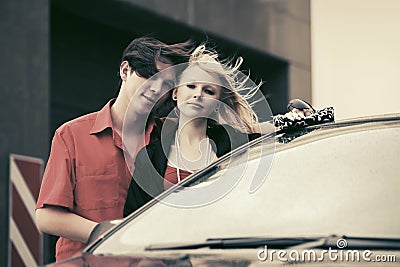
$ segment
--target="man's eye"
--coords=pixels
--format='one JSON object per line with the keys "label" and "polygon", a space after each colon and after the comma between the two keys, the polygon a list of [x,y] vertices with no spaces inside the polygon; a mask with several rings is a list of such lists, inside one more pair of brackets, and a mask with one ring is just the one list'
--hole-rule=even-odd
{"label": "man's eye", "polygon": [[164,81],[163,83],[163,87],[169,88],[169,89],[174,87],[174,82],[170,80],[168,81]]}

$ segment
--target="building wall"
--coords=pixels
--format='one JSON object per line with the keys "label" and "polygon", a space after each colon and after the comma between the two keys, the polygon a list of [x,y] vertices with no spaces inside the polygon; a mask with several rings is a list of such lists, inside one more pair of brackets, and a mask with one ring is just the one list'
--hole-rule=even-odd
{"label": "building wall", "polygon": [[224,37],[277,56],[289,61],[289,87],[288,98],[301,98],[311,101],[311,88],[310,9],[309,0],[250,0],[246,1],[238,0],[170,0],[166,1],[160,0],[120,0],[149,9],[160,14],[209,32],[212,32]]}
{"label": "building wall", "polygon": [[[2,60],[0,64],[0,104],[2,108],[0,119],[0,206],[2,212],[0,219],[0,266],[5,266],[8,259],[8,237],[9,173],[8,166],[10,153],[21,154],[40,158],[47,161],[53,130],[66,120],[101,107],[104,101],[114,94],[115,71],[122,49],[132,37],[159,31],[164,41],[182,41],[195,32],[206,32],[215,36],[221,36],[231,49],[238,44],[246,48],[249,61],[255,70],[262,68],[264,72],[272,73],[266,81],[267,86],[284,89],[279,106],[273,112],[283,112],[286,98],[300,97],[311,100],[310,80],[310,63],[309,0],[218,0],[157,0],[72,1],[26,0],[1,0],[0,5],[0,48]],[[80,82],[89,74],[97,80],[89,84],[90,90],[80,90],[81,86],[86,88],[85,84]],[[106,77],[110,72],[113,77],[102,83],[102,76]],[[167,31],[168,25],[173,25],[178,32]],[[50,17],[52,8],[57,17]],[[151,13],[143,13],[141,9],[148,9]],[[46,259],[52,259],[52,255],[45,256]],[[67,18],[61,22],[61,15]],[[289,79],[287,79],[287,69],[289,69]]]}
{"label": "building wall", "polygon": [[317,106],[334,106],[337,119],[387,113],[400,112],[399,104],[400,92],[400,27],[400,18],[399,14],[400,6],[400,1],[396,0],[311,0],[312,56],[312,65],[313,103]]}
{"label": "building wall", "polygon": [[8,256],[8,248],[9,174],[9,154],[14,153],[38,157],[43,159],[47,158],[49,145],[48,121],[49,73],[49,45],[48,10],[49,4],[47,0],[30,1],[26,0],[1,0],[0,5],[0,51],[1,55],[0,68],[0,105],[1,109],[0,118],[0,206],[1,213],[0,220],[0,266],[7,266]]}

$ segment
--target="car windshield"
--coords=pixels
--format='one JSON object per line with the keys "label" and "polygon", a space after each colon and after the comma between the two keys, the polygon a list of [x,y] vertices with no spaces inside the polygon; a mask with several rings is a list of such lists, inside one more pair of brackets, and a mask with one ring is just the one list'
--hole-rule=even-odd
{"label": "car windshield", "polygon": [[[399,177],[400,169],[398,158],[400,151],[400,128],[398,122],[376,122],[367,127],[360,125],[338,127],[310,128],[309,133],[295,139],[288,133],[261,139],[244,152],[235,154],[228,159],[217,164],[199,176],[196,182],[167,195],[158,203],[141,211],[140,215],[111,235],[94,250],[93,254],[112,254],[119,255],[141,250],[150,245],[170,243],[199,243],[211,238],[254,237],[299,237],[328,236],[332,234],[367,237],[400,237],[400,216],[398,210],[400,183]],[[229,188],[220,198],[195,205],[205,192],[197,190],[217,181],[225,181]],[[241,173],[238,181],[228,182],[230,175]],[[270,152],[278,142],[275,153]],[[189,205],[177,205],[182,202]]]}

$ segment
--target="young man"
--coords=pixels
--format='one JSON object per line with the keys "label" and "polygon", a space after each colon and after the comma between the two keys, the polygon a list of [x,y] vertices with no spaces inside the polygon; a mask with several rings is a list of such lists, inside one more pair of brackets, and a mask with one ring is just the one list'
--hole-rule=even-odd
{"label": "young man", "polygon": [[[122,137],[124,117],[129,105],[130,101],[136,101],[129,108],[130,116],[128,125],[130,132],[129,145],[138,147],[129,151],[137,151],[148,142],[151,125],[145,130],[134,125],[146,125],[143,121],[147,119],[150,108],[162,92],[165,81],[159,79],[146,82],[154,74],[172,65],[187,61],[191,50],[190,43],[184,43],[168,45],[149,37],[134,39],[124,51],[119,72],[121,80],[120,90],[117,98],[109,101],[101,110],[75,119],[64,124],[56,130],[52,143],[51,151],[45,171],[36,208],[36,221],[38,229],[43,232],[59,236],[56,247],[56,261],[68,258],[81,251],[85,246],[92,231],[98,223],[103,221],[123,218],[123,211],[128,188],[132,177],[131,172],[128,168],[124,156],[125,146],[122,145]],[[131,153],[131,161],[136,156]]]}

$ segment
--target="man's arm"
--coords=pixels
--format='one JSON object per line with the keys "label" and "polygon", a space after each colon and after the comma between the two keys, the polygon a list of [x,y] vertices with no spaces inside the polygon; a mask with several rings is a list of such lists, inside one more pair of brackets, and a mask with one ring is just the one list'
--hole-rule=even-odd
{"label": "man's arm", "polygon": [[36,210],[36,224],[39,230],[39,231],[58,236],[61,236],[78,242],[87,243],[87,242],[92,231],[98,223],[84,218],[71,212],[61,207],[53,206],[46,206]]}

